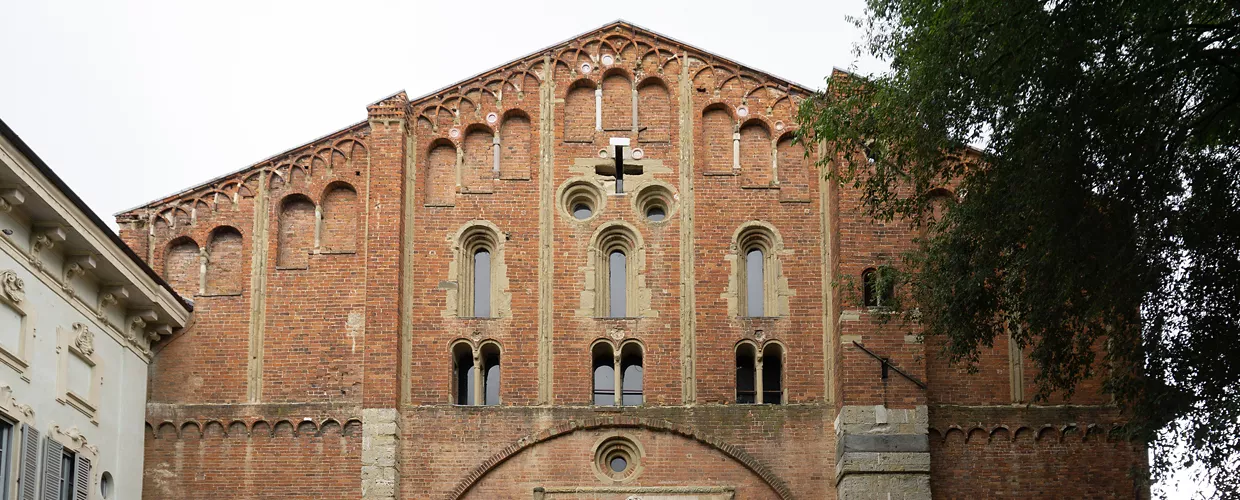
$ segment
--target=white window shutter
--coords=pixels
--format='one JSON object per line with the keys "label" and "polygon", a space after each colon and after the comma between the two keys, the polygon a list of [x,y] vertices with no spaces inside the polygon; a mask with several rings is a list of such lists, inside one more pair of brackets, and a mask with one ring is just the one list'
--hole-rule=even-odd
{"label": "white window shutter", "polygon": [[20,467],[19,484],[20,488],[19,495],[20,500],[38,500],[37,495],[40,434],[35,428],[23,423],[21,427],[22,435],[21,468]]}
{"label": "white window shutter", "polygon": [[80,454],[76,455],[74,479],[74,500],[89,500],[90,495],[91,475],[91,461]]}
{"label": "white window shutter", "polygon": [[61,467],[63,456],[63,445],[48,437],[44,449],[43,483],[42,490],[42,500],[59,500],[60,494],[60,485]]}

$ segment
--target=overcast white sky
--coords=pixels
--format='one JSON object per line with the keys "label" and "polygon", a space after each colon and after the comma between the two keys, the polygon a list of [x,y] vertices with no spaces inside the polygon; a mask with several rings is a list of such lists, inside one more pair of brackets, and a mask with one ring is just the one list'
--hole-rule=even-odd
{"label": "overcast white sky", "polygon": [[862,14],[861,0],[763,3],[720,1],[676,4],[670,1],[578,2],[320,2],[40,1],[0,0],[0,47],[5,52],[0,81],[0,116],[106,221],[114,213],[224,174],[366,118],[365,105],[403,89],[415,97],[620,18],[805,85],[819,88],[832,67],[853,65],[852,43],[860,37],[844,16]]}
{"label": "overcast white sky", "polygon": [[[863,14],[863,0],[762,2],[725,0],[691,2],[628,0],[623,2],[343,1],[82,1],[0,0],[0,116],[108,223],[117,212],[219,176],[364,119],[365,105],[402,89],[416,97],[619,18],[804,85],[819,89],[832,67],[854,67],[863,73],[883,70],[882,63],[856,59],[852,47],[862,36],[844,17]],[[1189,498],[1192,481],[1181,481],[1173,498]]]}

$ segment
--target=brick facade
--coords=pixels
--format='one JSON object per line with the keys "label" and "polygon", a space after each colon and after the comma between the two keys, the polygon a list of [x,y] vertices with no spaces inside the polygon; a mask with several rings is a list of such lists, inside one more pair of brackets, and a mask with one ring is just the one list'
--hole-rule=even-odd
{"label": "brick facade", "polygon": [[[888,442],[921,442],[888,451],[925,465],[899,486],[946,497],[990,495],[1128,497],[1137,492],[1144,451],[1107,434],[1118,419],[1095,391],[1078,395],[1074,406],[1030,407],[1016,404],[1012,371],[1027,366],[1003,344],[984,356],[981,372],[971,375],[947,365],[905,325],[881,322],[835,284],[895,257],[913,241],[905,224],[879,224],[858,212],[859,193],[828,183],[793,137],[797,104],[807,89],[619,21],[430,95],[411,100],[401,93],[371,105],[365,121],[210,183],[120,215],[121,236],[196,305],[194,324],[159,344],[151,372],[144,492],[150,498],[625,498],[633,494],[730,498],[858,498],[850,488],[885,484],[847,448],[886,431],[889,410],[910,428]],[[592,406],[594,352],[641,352],[641,407]],[[498,345],[500,364],[497,406],[457,406],[454,387],[483,381],[454,368],[454,351],[479,354]],[[737,404],[736,348],[742,341],[781,359],[760,361],[781,372],[763,384],[778,405]],[[614,480],[596,462],[595,449],[614,437],[631,444],[629,477]],[[626,255],[625,314],[607,318],[611,296],[610,241]],[[762,250],[763,317],[749,316],[747,253]],[[474,236],[490,251],[488,291],[474,286]],[[623,194],[616,194],[612,138],[629,139]],[[852,345],[854,340],[930,386],[926,389],[895,374],[882,380],[879,362]],[[462,303],[487,293],[491,318],[460,317]],[[1059,474],[1092,479],[1047,486]],[[647,218],[651,205],[662,208],[665,220]],[[589,205],[589,217],[574,217],[576,204]]]}

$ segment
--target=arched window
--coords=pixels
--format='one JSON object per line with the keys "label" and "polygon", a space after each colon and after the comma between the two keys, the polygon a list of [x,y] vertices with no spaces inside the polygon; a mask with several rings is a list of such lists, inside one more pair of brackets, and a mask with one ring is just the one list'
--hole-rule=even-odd
{"label": "arched window", "polygon": [[454,404],[461,405],[474,405],[476,380],[474,357],[471,347],[463,342],[453,346],[453,386]]}
{"label": "arched window", "polygon": [[454,345],[452,349],[453,364],[452,379],[453,403],[457,405],[498,405],[500,401],[500,378],[501,352],[498,345],[489,341],[476,350],[467,342],[462,341]]}
{"label": "arched window", "polygon": [[637,406],[643,404],[644,400],[643,389],[643,358],[641,348],[637,343],[626,343],[621,349],[620,365],[621,369],[621,386],[622,390],[621,405],[626,406]]}
{"label": "arched window", "polygon": [[760,351],[756,345],[749,341],[743,341],[736,347],[736,403],[741,404],[780,404],[784,403],[783,390],[783,350],[781,344],[769,342]]}
{"label": "arched window", "polygon": [[627,342],[620,347],[620,356],[616,355],[613,345],[608,342],[597,342],[592,349],[593,404],[600,406],[636,406],[644,404],[644,371],[642,346],[635,342]]}
{"label": "arched window", "polygon": [[760,365],[762,388],[762,396],[759,402],[763,404],[783,404],[783,349],[779,344],[769,343],[764,347]]}
{"label": "arched window", "polygon": [[627,263],[627,258],[622,250],[612,250],[609,256],[608,288],[609,294],[609,317],[627,317],[626,295],[627,289],[626,285]]}
{"label": "arched window", "polygon": [[242,234],[236,229],[229,226],[221,226],[212,231],[208,243],[205,281],[204,285],[205,293],[209,295],[225,295],[241,293],[242,289],[241,267],[243,258],[242,253]]}
{"label": "arched window", "polygon": [[892,279],[874,268],[869,268],[862,272],[863,296],[863,305],[866,307],[885,307],[890,305],[894,291],[894,284]]}
{"label": "arched window", "polygon": [[617,318],[638,316],[637,299],[638,272],[641,262],[638,250],[640,246],[636,232],[628,226],[620,223],[603,226],[595,235],[590,254],[594,264],[595,317],[606,317]]}
{"label": "arched window", "polygon": [[491,253],[485,249],[479,249],[474,252],[473,259],[473,275],[472,280],[473,302],[473,316],[484,318],[491,316],[490,306],[491,302]]}
{"label": "arched window", "polygon": [[281,202],[279,215],[277,241],[278,250],[277,255],[277,266],[287,268],[308,268],[309,255],[314,248],[314,242],[316,223],[316,206],[308,197],[298,194],[286,196]]}
{"label": "arched window", "polygon": [[482,405],[498,405],[500,402],[500,350],[497,344],[491,343],[486,343],[480,349],[480,353],[483,388],[481,392],[483,398]]}
{"label": "arched window", "polygon": [[777,236],[769,225],[754,222],[741,227],[737,235],[736,245],[738,262],[735,268],[737,275],[735,279],[739,315],[747,317],[758,317],[779,316],[782,309],[776,286],[778,282],[779,264],[776,257],[779,246]]}
{"label": "arched window", "polygon": [[177,293],[185,297],[190,297],[201,292],[200,267],[200,249],[197,243],[188,237],[181,237],[170,242],[164,255],[164,277]]}
{"label": "arched window", "polygon": [[765,275],[764,271],[765,265],[764,253],[762,249],[755,247],[747,251],[745,255],[746,273],[746,315],[752,317],[759,317],[764,316],[765,294]]}
{"label": "arched window", "polygon": [[751,343],[741,343],[736,350],[736,403],[741,404],[753,404],[757,402],[756,383],[756,349]]}
{"label": "arched window", "polygon": [[599,406],[616,406],[616,397],[615,358],[612,346],[604,342],[600,342],[594,346],[592,354],[593,404]]}
{"label": "arched window", "polygon": [[497,316],[495,272],[499,242],[499,237],[495,230],[485,225],[477,225],[467,228],[461,235],[461,242],[458,248],[457,304],[459,317],[488,318]]}

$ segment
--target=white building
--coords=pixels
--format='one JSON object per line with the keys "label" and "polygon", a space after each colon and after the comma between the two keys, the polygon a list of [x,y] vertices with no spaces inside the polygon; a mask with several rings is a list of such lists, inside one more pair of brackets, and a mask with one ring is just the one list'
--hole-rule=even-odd
{"label": "white building", "polygon": [[107,227],[1,120],[0,123],[0,433],[0,499],[138,499],[142,490],[145,404],[150,341],[179,329],[189,321],[190,308]]}

